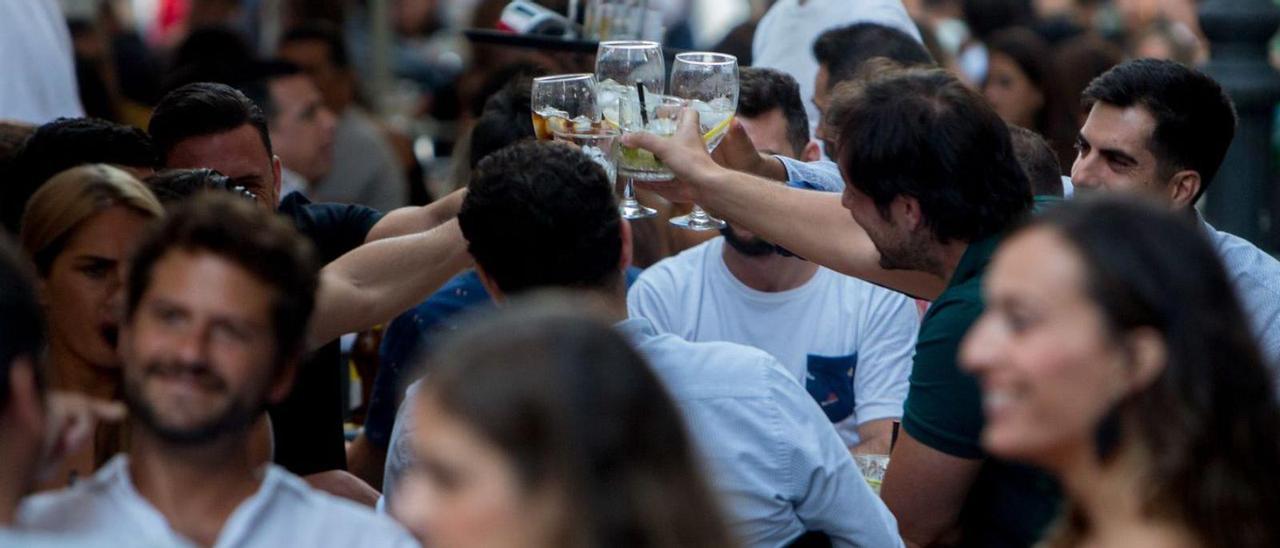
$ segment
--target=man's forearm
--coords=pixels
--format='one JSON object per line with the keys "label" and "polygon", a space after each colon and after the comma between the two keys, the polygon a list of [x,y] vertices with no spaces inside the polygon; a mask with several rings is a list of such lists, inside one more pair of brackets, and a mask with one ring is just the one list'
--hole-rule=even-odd
{"label": "man's forearm", "polygon": [[722,169],[711,173],[697,181],[701,204],[714,213],[799,256],[836,271],[922,298],[933,299],[945,288],[945,282],[936,276],[921,272],[883,269],[879,263],[880,255],[866,232],[842,205],[838,194],[788,188],[774,182],[746,174]]}
{"label": "man's forearm", "polygon": [[418,206],[400,208],[388,213],[371,228],[365,240],[366,243],[391,237],[401,236],[430,230],[456,217],[466,192],[466,188],[455,191],[425,206]]}
{"label": "man's forearm", "polygon": [[888,418],[866,422],[858,426],[859,444],[851,449],[851,453],[858,455],[889,455],[891,447],[893,423],[895,419]]}
{"label": "man's forearm", "polygon": [[321,284],[309,333],[309,348],[316,348],[345,333],[356,332],[386,321],[420,302],[468,265],[471,260],[456,220],[451,220],[430,231],[371,242],[353,250],[325,266],[321,273]]}

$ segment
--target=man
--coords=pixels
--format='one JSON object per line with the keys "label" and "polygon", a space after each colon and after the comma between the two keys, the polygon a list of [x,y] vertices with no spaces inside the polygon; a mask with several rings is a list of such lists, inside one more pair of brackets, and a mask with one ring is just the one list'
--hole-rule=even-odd
{"label": "man", "polygon": [[[1120,64],[1092,81],[1083,94],[1086,102],[1092,106],[1077,140],[1078,155],[1071,169],[1073,183],[1081,192],[1094,191],[1134,192],[1151,196],[1176,209],[1198,216],[1194,207],[1216,174],[1234,136],[1236,121],[1233,103],[1217,83],[1204,74],[1172,61],[1141,59]],[[1219,231],[1199,220],[1229,273],[1265,356],[1274,373],[1280,376],[1280,262],[1240,237]]]}
{"label": "man", "polygon": [[[426,297],[468,263],[454,216],[461,197],[461,191],[425,208],[404,208],[384,216],[364,206],[313,203],[297,192],[280,199],[281,165],[273,150],[265,114],[241,92],[223,84],[199,83],[181,87],[162,98],[153,114],[150,129],[162,167],[171,168],[211,167],[254,194],[262,207],[277,209],[317,246],[322,261],[328,265],[344,257],[335,274],[346,283],[321,285],[321,307],[334,303],[324,294],[334,288],[347,304],[332,307],[336,312],[319,316],[307,348],[320,349],[301,369],[292,396],[272,409],[277,463],[300,475],[347,467],[342,427],[341,378],[346,370],[338,365],[338,348],[333,339],[344,333],[362,330],[387,320]],[[358,256],[346,256],[359,248]]]}
{"label": "man", "polygon": [[152,173],[157,158],[150,137],[140,129],[94,118],[60,118],[37,127],[7,168],[4,184],[0,188],[0,208],[5,228],[16,235],[20,229],[22,214],[29,199],[48,179],[64,170],[90,163],[106,163],[123,169],[140,179]]}
{"label": "man", "polygon": [[286,32],[281,40],[278,55],[302,68],[321,92],[325,106],[338,117],[334,134],[332,170],[312,184],[311,193],[316,200],[362,204],[385,212],[408,204],[408,192],[403,171],[392,149],[371,117],[355,104],[357,87],[355,74],[350,66],[345,43],[339,31],[319,24],[298,27]]}
{"label": "man", "polygon": [[[626,319],[624,272],[631,256],[630,227],[618,214],[613,188],[601,169],[582,153],[555,143],[521,143],[494,153],[479,164],[459,218],[483,285],[498,303],[519,292],[551,287],[576,289],[601,301],[617,324],[647,359],[681,408],[714,487],[724,504],[737,535],[746,546],[784,546],[809,530],[824,532],[836,546],[899,546],[891,516],[870,490],[824,414],[782,365],[760,350],[725,342],[690,343],[672,335],[659,334],[646,319]],[[413,435],[411,426],[400,432]]]}
{"label": "man", "polygon": [[[730,223],[718,238],[662,261],[645,271],[628,294],[629,315],[648,319],[659,331],[671,333],[691,341],[729,341],[763,349],[781,361],[822,407],[852,451],[857,453],[889,454],[894,420],[901,417],[919,317],[913,302],[905,296],[831,271],[776,249],[774,245]],[[804,149],[812,157],[806,119],[797,84],[790,76],[768,69],[741,69],[737,119],[761,152],[795,158]]]}
{"label": "man", "polygon": [[[823,144],[823,151],[827,157],[834,158],[834,142],[822,116],[829,106],[831,94],[841,85],[869,76],[867,62],[876,58],[882,58],[902,67],[917,66],[931,66],[935,63],[927,50],[921,45],[918,36],[886,25],[864,22],[824,31],[813,43],[812,52],[818,64],[812,80],[812,96],[807,90],[802,97],[813,99],[809,105],[816,110],[816,122],[810,122],[816,136]],[[780,155],[759,154],[733,131],[717,150],[720,157],[731,157],[730,164],[761,176],[788,181],[791,186],[838,192],[844,188],[836,165],[828,161],[813,162],[797,160]]]}
{"label": "man", "polygon": [[[921,41],[919,32],[900,0],[780,0],[771,6],[759,23],[754,34],[752,48],[753,66],[780,70],[795,77],[799,83],[802,98],[807,100],[818,92],[815,82],[821,60],[808,56],[819,36],[831,29],[861,22],[872,22],[904,33],[919,45]],[[810,129],[817,129],[821,115],[814,104],[805,104]],[[841,50],[840,55],[860,55],[856,49]]]}
{"label": "man", "polygon": [[128,275],[125,316],[120,335],[125,397],[130,410],[131,448],[128,455],[119,455],[88,480],[72,489],[32,497],[23,503],[18,524],[29,530],[90,534],[126,545],[346,546],[362,544],[410,546],[413,542],[401,528],[354,504],[311,490],[299,479],[273,465],[262,466],[247,459],[250,429],[268,403],[281,400],[288,392],[303,349],[307,323],[318,284],[314,254],[309,244],[283,220],[237,197],[223,194],[204,196],[179,207],[158,230],[141,244]]}
{"label": "man", "polygon": [[1041,474],[987,457],[978,441],[984,420],[977,381],[957,368],[956,355],[962,337],[984,308],[979,288],[988,262],[1002,235],[1029,211],[1032,198],[1026,178],[1013,155],[1008,129],[982,97],[942,70],[911,69],[888,74],[837,93],[828,116],[836,130],[837,159],[847,185],[842,197],[788,188],[716,165],[704,149],[697,149],[696,113],[686,112],[675,137],[663,139],[652,135],[624,136],[624,141],[658,154],[684,184],[648,185],[676,200],[692,200],[764,238],[829,268],[933,301],[920,326],[900,435],[881,492],[909,545],[929,545],[957,538],[963,546],[1026,546],[1035,542],[1056,512],[1057,494],[1052,482]]}
{"label": "man", "polygon": [[1029,181],[1037,204],[1051,203],[1063,199],[1064,188],[1060,165],[1055,154],[1043,137],[1031,130],[1015,125],[1009,125],[1014,153]]}
{"label": "man", "polygon": [[264,111],[274,151],[282,163],[282,197],[296,191],[310,197],[312,185],[329,175],[333,165],[335,116],[324,104],[319,89],[299,67],[283,61],[262,63],[258,68],[257,81],[243,86],[243,91]]}

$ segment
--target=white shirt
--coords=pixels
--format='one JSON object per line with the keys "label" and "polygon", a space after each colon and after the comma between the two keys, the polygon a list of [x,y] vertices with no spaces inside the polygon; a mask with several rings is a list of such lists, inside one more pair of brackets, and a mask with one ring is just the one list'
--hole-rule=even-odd
{"label": "white shirt", "polygon": [[[410,547],[419,545],[399,525],[365,507],[312,489],[299,478],[274,465],[267,465],[263,480],[257,492],[241,503],[224,524],[214,546],[218,548],[276,548],[284,546],[330,547]],[[156,547],[186,547],[195,545],[172,529],[162,514],[137,492],[131,481],[126,455],[119,455],[111,460],[90,479],[64,490],[32,496],[24,500],[19,510],[17,523],[19,530],[87,535],[97,540],[112,540],[119,546]]]}
{"label": "white shirt", "polygon": [[0,120],[11,120],[39,125],[60,117],[78,117],[84,115],[79,99],[70,34],[56,0],[0,0],[0,75]]}
{"label": "white shirt", "polygon": [[[648,320],[633,318],[616,325],[644,356],[679,407],[711,485],[727,514],[730,526],[744,547],[783,547],[808,530],[821,530],[831,538],[834,547],[902,547],[894,517],[868,486],[823,412],[778,361],[758,349],[724,342],[692,343],[670,334],[659,334]],[[401,408],[390,440],[384,484],[395,484],[413,464],[412,437],[416,435],[412,414],[418,383],[411,385]],[[379,508],[395,504],[391,489]]]}
{"label": "white shirt", "polygon": [[901,417],[920,319],[913,301],[903,295],[821,267],[805,285],[787,291],[763,292],[746,286],[729,271],[723,259],[725,240],[719,237],[664,260],[644,271],[628,293],[629,315],[649,319],[659,331],[671,333],[690,341],[726,341],[760,348],[775,357],[827,412],[847,446],[858,445],[857,425],[876,420]]}
{"label": "white shirt", "polygon": [[753,66],[776,69],[792,75],[798,82],[802,101],[808,114],[811,138],[818,124],[818,112],[812,101],[818,64],[812,53],[813,44],[824,31],[861,22],[876,23],[900,30],[920,41],[919,31],[900,0],[807,0],[802,3],[798,0],[778,0],[768,11],[758,24],[753,41]]}

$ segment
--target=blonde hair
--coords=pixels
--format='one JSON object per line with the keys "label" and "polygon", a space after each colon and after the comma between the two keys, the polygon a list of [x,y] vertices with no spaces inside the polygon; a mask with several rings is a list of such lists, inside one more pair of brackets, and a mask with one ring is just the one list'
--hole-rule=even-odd
{"label": "blonde hair", "polygon": [[31,198],[26,206],[21,225],[20,239],[23,250],[33,261],[41,277],[47,276],[54,260],[63,250],[80,225],[95,215],[116,206],[122,206],[147,218],[155,219],[163,216],[164,208],[148,188],[130,174],[118,168],[103,164],[90,164],[64,170],[47,181]]}

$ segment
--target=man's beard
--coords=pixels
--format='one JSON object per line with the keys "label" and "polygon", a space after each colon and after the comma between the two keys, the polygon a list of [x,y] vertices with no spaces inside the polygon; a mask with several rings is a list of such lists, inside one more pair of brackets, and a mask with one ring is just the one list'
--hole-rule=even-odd
{"label": "man's beard", "polygon": [[[166,442],[179,445],[201,445],[215,440],[227,434],[246,431],[264,410],[265,386],[255,394],[231,394],[227,382],[206,365],[201,363],[187,364],[151,362],[144,366],[142,372],[135,376],[125,375],[124,397],[130,413],[144,428]],[[224,406],[219,412],[192,425],[175,426],[166,423],[162,413],[146,396],[145,383],[153,377],[176,374],[194,375],[198,383],[207,391],[224,395]]]}
{"label": "man's beard", "polygon": [[749,257],[763,257],[775,254],[777,250],[777,246],[758,237],[753,237],[749,239],[743,238],[736,233],[730,224],[720,230],[726,241],[734,250],[743,255]]}
{"label": "man's beard", "polygon": [[937,265],[928,251],[928,243],[924,238],[916,237],[909,237],[901,241],[890,243],[871,238],[880,256],[879,263],[880,267],[886,270],[912,270],[933,273],[937,273]]}

